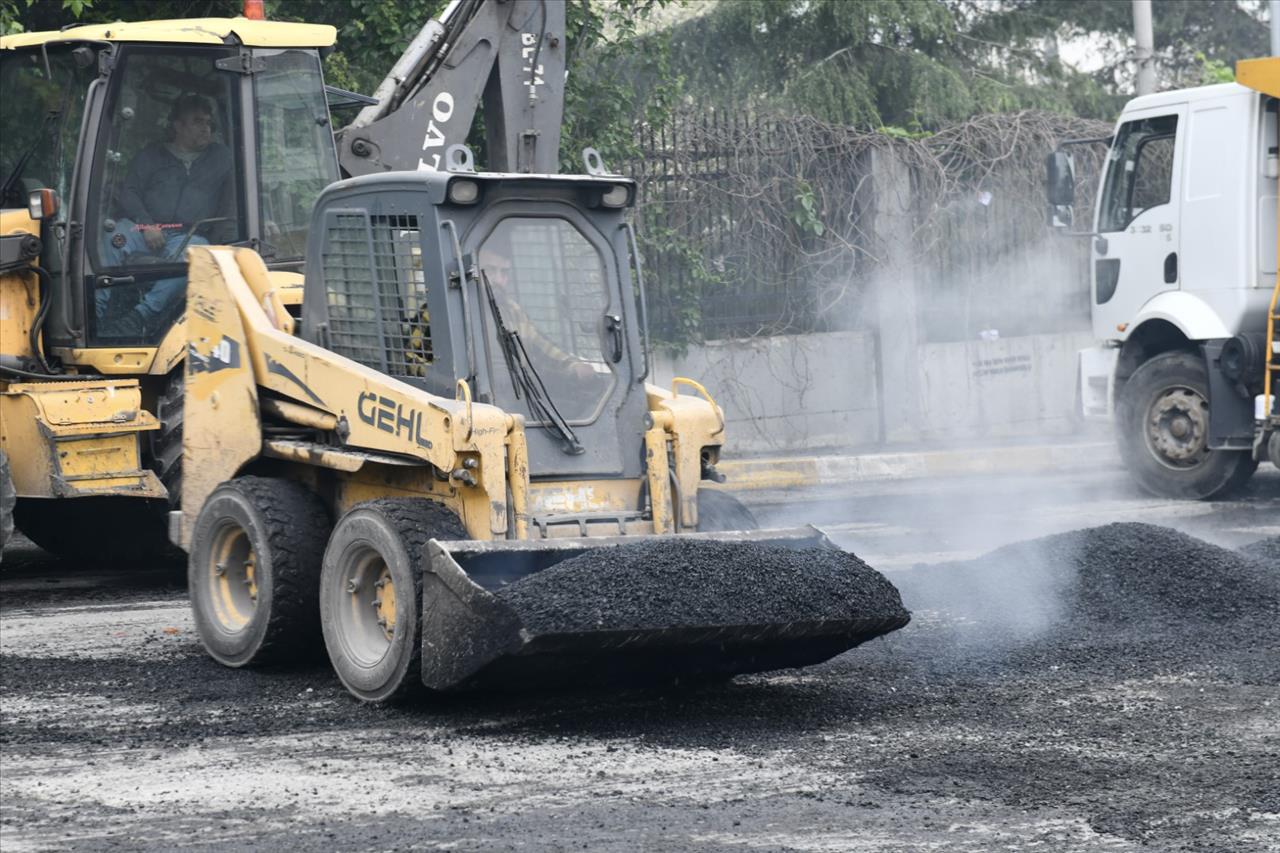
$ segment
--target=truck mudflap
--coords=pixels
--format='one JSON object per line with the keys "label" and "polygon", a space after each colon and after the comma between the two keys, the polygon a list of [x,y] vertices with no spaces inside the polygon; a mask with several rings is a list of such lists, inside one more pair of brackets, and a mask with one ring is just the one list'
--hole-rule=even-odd
{"label": "truck mudflap", "polygon": [[[424,574],[422,638],[422,682],[432,690],[513,689],[586,685],[623,685],[667,683],[806,666],[825,661],[866,641],[903,627],[910,620],[893,591],[896,606],[850,618],[783,621],[747,621],[741,624],[678,625],[635,629],[599,624],[580,630],[537,631],[495,591],[572,557],[597,550],[607,560],[607,549],[673,537],[629,536],[519,541],[428,541]],[[681,535],[678,539],[750,542],[796,550],[819,548],[840,551],[813,526],[793,529]]]}

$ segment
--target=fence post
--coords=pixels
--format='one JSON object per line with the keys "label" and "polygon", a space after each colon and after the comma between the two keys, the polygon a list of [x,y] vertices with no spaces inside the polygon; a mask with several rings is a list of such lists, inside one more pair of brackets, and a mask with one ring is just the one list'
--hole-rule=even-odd
{"label": "fence post", "polygon": [[882,261],[870,280],[871,305],[879,346],[880,405],[882,409],[883,442],[916,441],[921,436],[920,375],[919,345],[920,339],[916,273],[913,255],[913,211],[910,167],[897,155],[891,144],[872,148],[869,159],[873,197],[872,243]]}

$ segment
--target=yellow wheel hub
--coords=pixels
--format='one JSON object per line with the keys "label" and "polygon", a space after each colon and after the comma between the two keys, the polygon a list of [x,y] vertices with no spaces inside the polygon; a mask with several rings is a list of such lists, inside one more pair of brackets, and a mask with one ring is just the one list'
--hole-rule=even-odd
{"label": "yellow wheel hub", "polygon": [[243,630],[252,618],[256,609],[259,591],[257,583],[257,556],[244,529],[230,522],[216,534],[215,545],[211,552],[212,565],[208,566],[207,575],[215,619],[223,630],[233,633]]}
{"label": "yellow wheel hub", "polygon": [[377,615],[377,621],[388,640],[393,638],[396,620],[396,596],[395,587],[389,569],[384,566],[375,585],[375,597],[372,602]]}

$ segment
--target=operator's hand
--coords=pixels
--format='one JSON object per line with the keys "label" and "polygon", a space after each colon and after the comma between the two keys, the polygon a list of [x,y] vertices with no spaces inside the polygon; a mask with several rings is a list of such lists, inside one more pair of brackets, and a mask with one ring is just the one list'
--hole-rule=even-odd
{"label": "operator's hand", "polygon": [[148,249],[154,252],[160,252],[165,246],[165,239],[161,229],[157,226],[143,226],[143,237]]}
{"label": "operator's hand", "polygon": [[581,361],[577,361],[571,366],[570,371],[572,375],[576,380],[583,381],[589,380],[596,376],[596,372],[590,364]]}

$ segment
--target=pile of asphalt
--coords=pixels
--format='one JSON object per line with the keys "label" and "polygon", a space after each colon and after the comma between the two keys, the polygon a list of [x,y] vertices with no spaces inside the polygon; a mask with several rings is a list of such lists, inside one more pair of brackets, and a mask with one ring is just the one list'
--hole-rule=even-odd
{"label": "pile of asphalt", "polygon": [[1280,569],[1280,534],[1256,541],[1241,548],[1240,551],[1247,556]]}
{"label": "pile of asphalt", "polygon": [[[1227,634],[1250,643],[1275,634],[1280,621],[1280,573],[1256,555],[1223,548],[1170,529],[1139,523],[1118,523],[1012,544],[971,561],[921,566],[896,578],[906,605],[914,610],[946,614],[956,638],[951,651],[977,665],[975,645],[1030,655],[1048,644],[1067,656],[1085,637],[1144,647],[1143,655],[1165,658],[1203,652],[1210,635],[1224,641]],[[1153,647],[1147,640],[1176,627],[1180,638],[1195,637],[1193,642]]]}
{"label": "pile of asphalt", "polygon": [[551,633],[602,630],[639,630],[669,627],[727,626],[823,621],[885,622],[885,632],[905,625],[910,618],[894,585],[851,553],[829,549],[794,550],[761,544],[673,538],[587,551],[499,590],[496,594],[516,611],[530,631]]}

